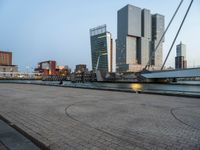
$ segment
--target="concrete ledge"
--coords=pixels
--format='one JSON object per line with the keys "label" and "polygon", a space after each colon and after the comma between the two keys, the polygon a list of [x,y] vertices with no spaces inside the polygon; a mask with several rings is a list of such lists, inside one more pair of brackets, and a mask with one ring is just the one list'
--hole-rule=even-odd
{"label": "concrete ledge", "polygon": [[[30,135],[26,132],[24,131],[20,128],[14,124],[11,123],[13,122],[11,122],[1,115],[0,116],[0,120],[1,120],[7,124],[9,126],[14,129],[26,138],[28,139],[33,143],[40,149],[45,150],[49,150],[49,148],[39,141]],[[9,150],[9,146],[5,145],[7,149],[8,148]],[[14,134],[16,134],[15,132]]]}

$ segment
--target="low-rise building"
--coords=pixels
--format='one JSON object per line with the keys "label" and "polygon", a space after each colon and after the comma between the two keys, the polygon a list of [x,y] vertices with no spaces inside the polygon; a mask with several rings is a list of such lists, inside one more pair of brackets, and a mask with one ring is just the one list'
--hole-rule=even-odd
{"label": "low-rise building", "polygon": [[57,66],[56,69],[56,75],[61,76],[70,76],[71,70],[68,66]]}
{"label": "low-rise building", "polygon": [[42,76],[43,80],[49,80],[53,81],[62,80],[69,80],[70,76],[71,70],[68,66],[56,66],[56,61],[52,60],[48,60],[50,61],[46,61],[40,62],[39,61],[38,66],[39,67],[35,68],[35,73],[41,73],[43,77]]}
{"label": "low-rise building", "polygon": [[[16,65],[12,65],[12,52],[4,51],[0,51],[0,72],[4,72],[7,74],[3,74],[5,76],[7,76],[9,72],[18,72],[18,66]],[[1,75],[2,77],[2,73]]]}
{"label": "low-rise building", "polygon": [[4,51],[0,51],[0,65],[12,65],[12,52]]}
{"label": "low-rise building", "polygon": [[18,68],[17,65],[0,65],[0,72],[18,72]]}
{"label": "low-rise building", "polygon": [[76,66],[74,73],[75,71],[75,73],[79,73],[88,72],[87,66],[84,64],[79,64],[77,65]]}
{"label": "low-rise building", "polygon": [[56,75],[56,61],[52,60],[50,60],[48,61],[39,62],[38,64],[38,66],[39,67],[35,68],[35,72],[41,73],[45,76],[54,75]]}

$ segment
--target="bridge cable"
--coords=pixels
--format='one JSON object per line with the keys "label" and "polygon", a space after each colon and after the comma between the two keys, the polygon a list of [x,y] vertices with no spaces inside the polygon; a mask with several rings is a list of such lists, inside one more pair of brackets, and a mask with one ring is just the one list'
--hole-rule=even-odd
{"label": "bridge cable", "polygon": [[190,4],[183,19],[179,28],[175,37],[169,50],[164,62],[161,68],[162,71],[168,58],[170,53],[171,53],[171,51],[173,47],[180,32],[180,30],[181,30],[187,16],[189,12],[193,2],[193,0],[191,0]]}
{"label": "bridge cable", "polygon": [[162,41],[169,28],[175,17],[177,13],[180,8],[181,4],[182,6],[183,0],[181,0],[181,1],[176,10],[169,23],[166,29],[162,35],[155,49],[151,54],[149,60],[144,69],[145,70],[146,70],[148,66],[149,66],[151,61],[154,56],[155,51],[156,52]]}

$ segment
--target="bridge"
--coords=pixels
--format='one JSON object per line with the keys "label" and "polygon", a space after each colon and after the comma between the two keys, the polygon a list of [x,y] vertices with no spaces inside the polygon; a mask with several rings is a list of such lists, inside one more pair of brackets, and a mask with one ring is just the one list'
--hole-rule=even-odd
{"label": "bridge", "polygon": [[191,78],[200,77],[200,68],[191,68],[187,69],[174,70],[170,70],[154,71],[145,73],[141,73],[141,76],[147,79],[168,79],[172,78],[170,79],[179,78]]}
{"label": "bridge", "polygon": [[[179,34],[187,17],[192,5],[194,0],[191,0],[191,1],[182,20],[177,32],[174,38],[170,48],[165,59],[160,71],[156,71],[143,73],[140,74],[143,78],[152,80],[155,79],[161,79],[161,80],[165,79],[169,79],[186,78],[193,78],[200,77],[200,68],[181,69],[177,70],[163,70],[167,61],[168,58],[171,52]],[[178,6],[165,30],[162,35],[158,43],[155,48],[154,53],[152,53],[150,54],[150,58],[147,64],[144,69],[145,71],[149,65],[150,67],[150,62],[151,62],[155,54],[155,50],[156,52],[162,42],[163,39],[175,17],[181,6],[183,2],[183,0],[181,0],[179,5]]]}

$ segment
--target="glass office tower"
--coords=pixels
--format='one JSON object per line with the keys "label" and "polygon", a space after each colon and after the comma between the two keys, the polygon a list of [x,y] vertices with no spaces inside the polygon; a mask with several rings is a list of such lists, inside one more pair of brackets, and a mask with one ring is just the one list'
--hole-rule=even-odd
{"label": "glass office tower", "polygon": [[95,71],[99,70],[103,72],[112,72],[112,54],[113,56],[112,47],[112,40],[111,33],[107,32],[106,27],[106,25],[102,25],[92,29],[90,29],[90,36],[91,48],[92,66],[93,71]]}

